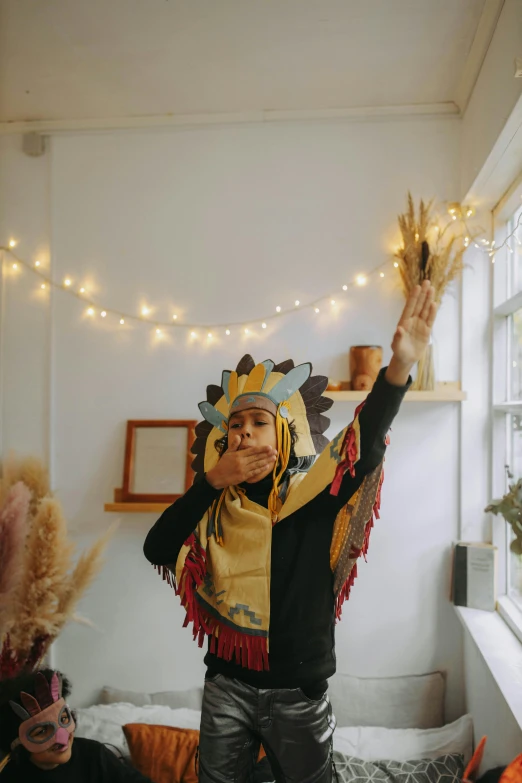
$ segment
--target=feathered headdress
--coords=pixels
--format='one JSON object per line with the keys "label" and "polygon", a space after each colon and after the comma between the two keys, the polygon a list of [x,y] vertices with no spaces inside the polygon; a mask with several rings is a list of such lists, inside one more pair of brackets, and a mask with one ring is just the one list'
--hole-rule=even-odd
{"label": "feathered headdress", "polygon": [[330,424],[329,418],[323,415],[333,405],[333,400],[322,396],[329,380],[324,376],[312,376],[312,365],[308,363],[295,366],[291,359],[276,365],[270,359],[256,365],[251,355],[244,355],[234,372],[224,370],[220,386],[214,385],[207,386],[207,400],[198,405],[205,421],[196,426],[196,439],[191,451],[196,455],[192,466],[197,475],[206,472],[216,465],[219,458],[215,445],[228,431],[229,416],[249,408],[260,408],[274,414],[276,421],[278,460],[274,468],[274,484],[269,501],[269,508],[274,519],[277,514],[278,498],[281,480],[289,464],[291,440],[288,424],[293,421],[297,435],[297,442],[294,447],[295,456],[300,458],[300,469],[306,469],[311,465],[315,456],[321,452],[329,441],[324,435]]}

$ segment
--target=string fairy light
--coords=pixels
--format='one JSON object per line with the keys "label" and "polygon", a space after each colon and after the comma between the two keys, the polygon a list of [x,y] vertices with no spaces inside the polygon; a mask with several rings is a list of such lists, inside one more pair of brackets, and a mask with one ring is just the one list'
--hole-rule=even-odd
{"label": "string fairy light", "polygon": [[[120,326],[124,326],[131,322],[149,323],[154,329],[157,336],[161,337],[165,331],[172,329],[182,329],[188,332],[193,341],[198,338],[198,329],[205,330],[209,341],[222,334],[230,336],[234,330],[242,331],[244,335],[250,335],[254,327],[267,330],[269,321],[300,311],[311,310],[318,316],[321,312],[320,304],[330,301],[332,308],[338,304],[334,296],[325,294],[310,302],[304,303],[296,299],[291,306],[284,308],[280,305],[276,306],[275,313],[251,322],[253,327],[246,327],[244,322],[233,322],[217,324],[193,324],[181,322],[177,313],[173,313],[169,321],[148,320],[153,310],[149,305],[142,305],[138,313],[123,312],[101,304],[91,299],[85,286],[76,288],[71,277],[67,276],[58,284],[41,268],[41,262],[28,263],[14,254],[11,240],[7,246],[0,246],[0,250],[3,251],[3,262],[9,255],[15,268],[25,268],[40,279],[42,289],[55,289],[79,299],[86,308],[85,313],[92,318],[97,312],[101,318],[107,319],[112,315]],[[389,265],[389,260],[365,274],[357,274],[353,282],[340,286],[340,290],[345,293],[351,288],[365,285],[372,276],[385,277],[382,269]]]}
{"label": "string fairy light", "polygon": [[[516,233],[522,221],[522,212],[520,213],[515,226],[511,232],[507,234],[502,243],[496,246],[496,240],[490,241],[483,237],[478,239],[476,235],[474,237],[467,224],[467,220],[476,214],[474,207],[462,205],[458,203],[453,203],[448,206],[448,212],[453,221],[458,220],[463,224],[465,231],[465,235],[463,241],[464,247],[468,248],[472,240],[474,247],[483,253],[487,253],[492,263],[495,263],[495,256],[505,247],[511,255],[514,252],[509,243],[512,238],[520,245],[522,244]],[[440,234],[442,235],[446,229],[441,230],[437,227]],[[483,233],[483,229],[479,228],[478,233]]]}
{"label": "string fairy light", "polygon": [[[329,302],[333,309],[338,305],[335,292],[323,295],[309,302],[303,303],[298,299],[284,307],[279,303],[271,314],[251,321],[251,327],[242,322],[196,324],[184,323],[177,313],[171,313],[168,322],[150,318],[153,309],[147,305],[142,305],[138,313],[123,312],[101,304],[92,300],[85,286],[77,288],[70,276],[65,277],[60,283],[55,282],[42,268],[42,263],[39,259],[33,263],[28,263],[16,255],[14,249],[18,243],[15,239],[10,239],[6,246],[0,246],[3,253],[2,262],[10,258],[13,270],[26,269],[39,278],[41,290],[56,289],[79,299],[86,308],[87,315],[94,316],[97,312],[104,320],[113,315],[121,327],[133,322],[148,323],[160,338],[167,330],[182,329],[188,333],[193,341],[198,338],[198,329],[205,332],[209,342],[220,335],[230,336],[234,332],[241,332],[247,336],[257,329],[267,330],[269,321],[307,310],[317,315],[325,311],[320,308]],[[479,239],[477,234],[484,234],[483,228],[473,234],[466,222],[475,215],[475,208],[452,202],[448,207],[449,222],[446,226],[435,225],[435,229],[438,239],[442,238],[449,226],[454,226],[456,221],[462,223],[465,233],[462,237],[464,247],[468,248],[471,244],[481,252],[488,255],[493,263],[497,254],[504,248],[513,253],[510,243],[512,239],[521,247],[522,242],[516,233],[522,222],[522,211],[513,229],[505,238],[502,243],[497,245],[483,237]],[[363,287],[374,277],[385,278],[385,270],[391,266],[391,258],[368,272],[356,274],[352,282],[341,284],[337,290],[347,293],[350,289]],[[399,264],[395,260],[392,267],[397,271]]]}

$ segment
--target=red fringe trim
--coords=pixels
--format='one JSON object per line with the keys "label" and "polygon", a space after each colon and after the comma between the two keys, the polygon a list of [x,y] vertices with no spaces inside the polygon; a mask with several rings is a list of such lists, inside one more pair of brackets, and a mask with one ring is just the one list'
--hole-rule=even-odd
{"label": "red fringe trim", "polygon": [[167,582],[170,587],[176,590],[175,578],[171,571],[167,566],[163,566],[155,565],[154,567],[158,572],[162,579]]}
{"label": "red fringe trim", "polygon": [[[335,473],[334,478],[331,485],[330,494],[334,496],[338,496],[343,478],[346,472],[349,471],[352,478],[355,476],[355,466],[357,459],[357,447],[355,430],[352,422],[347,431],[339,454],[345,458],[338,464]],[[363,401],[356,409],[354,417],[354,421],[356,420],[365,403]]]}
{"label": "red fringe trim", "polygon": [[[350,559],[357,559],[362,555],[366,562],[366,557],[369,546],[371,531],[373,529],[375,520],[380,518],[379,514],[381,501],[381,492],[384,479],[384,471],[382,471],[380,479],[379,486],[371,517],[368,521],[365,528],[365,533],[362,547],[358,549],[352,545],[350,553]],[[335,607],[335,613],[336,621],[340,621],[342,614],[342,609],[343,605],[349,598],[352,587],[358,574],[357,567],[357,562],[355,562],[348,578],[342,587],[337,597]]]}
{"label": "red fringe trim", "polygon": [[349,576],[342,587],[337,597],[335,607],[335,615],[336,621],[341,621],[342,609],[343,605],[349,598],[352,587],[358,574],[357,563],[354,563]]}
{"label": "red fringe trim", "polygon": [[252,636],[241,632],[222,623],[206,611],[197,600],[197,590],[204,580],[206,572],[206,553],[193,534],[185,543],[192,548],[185,561],[182,575],[176,593],[180,596],[182,605],[186,610],[186,616],[182,627],[192,624],[193,637],[202,648],[206,636],[210,636],[210,652],[227,661],[235,660],[237,664],[255,671],[269,670],[268,653],[268,638],[260,636]]}

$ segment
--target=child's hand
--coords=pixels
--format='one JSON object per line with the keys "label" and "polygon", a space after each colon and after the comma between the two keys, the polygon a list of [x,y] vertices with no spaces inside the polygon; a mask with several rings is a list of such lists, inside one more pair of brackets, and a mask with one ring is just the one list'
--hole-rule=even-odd
{"label": "child's hand", "polygon": [[256,447],[250,447],[240,450],[241,442],[240,436],[236,435],[231,440],[228,449],[219,461],[217,465],[206,474],[206,480],[216,489],[221,489],[264,477],[273,469],[277,456],[276,450],[270,446]]}
{"label": "child's hand", "polygon": [[434,290],[430,282],[426,280],[421,286],[417,286],[411,291],[400,319],[392,343],[393,355],[386,376],[389,382],[399,385],[404,385],[407,381],[410,370],[422,356],[429,342],[432,328],[437,313],[438,307],[434,300]]}

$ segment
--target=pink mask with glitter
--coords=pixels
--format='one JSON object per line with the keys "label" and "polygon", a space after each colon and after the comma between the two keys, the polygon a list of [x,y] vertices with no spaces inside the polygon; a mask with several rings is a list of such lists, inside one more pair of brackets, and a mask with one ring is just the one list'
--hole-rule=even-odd
{"label": "pink mask with glitter", "polygon": [[54,672],[50,685],[42,673],[37,673],[35,680],[35,697],[23,692],[19,695],[22,706],[12,700],[9,705],[22,721],[19,727],[19,737],[11,744],[11,750],[21,744],[31,753],[35,754],[45,752],[56,744],[63,750],[68,746],[70,735],[75,731],[75,723],[68,705],[62,697],[62,684],[58,674]]}

